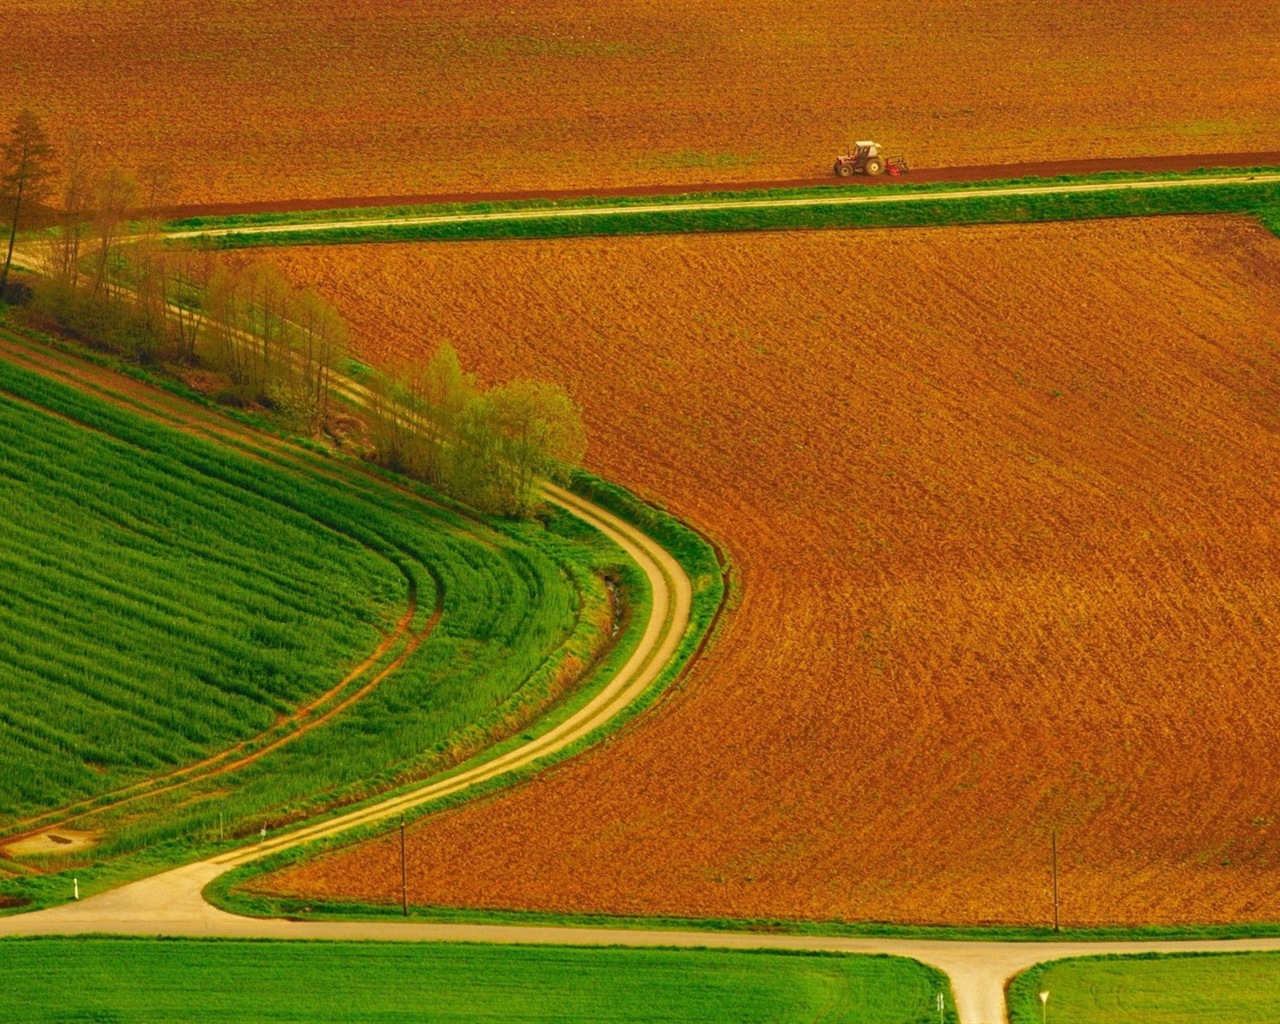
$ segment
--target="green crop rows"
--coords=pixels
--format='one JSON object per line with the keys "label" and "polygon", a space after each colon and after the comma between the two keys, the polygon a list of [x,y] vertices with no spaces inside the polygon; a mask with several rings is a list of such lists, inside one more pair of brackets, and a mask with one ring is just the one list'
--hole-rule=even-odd
{"label": "green crop rows", "polygon": [[198,758],[250,731],[261,731],[293,705],[324,690],[341,668],[375,647],[378,626],[389,627],[407,596],[407,582],[392,562],[304,514],[155,449],[139,450],[122,437],[98,434],[13,400],[12,392],[32,392],[7,364],[0,366],[0,509],[5,525],[0,534],[0,655],[5,667],[0,713],[1,814],[5,819],[120,785],[139,775],[158,772]]}
{"label": "green crop rows", "polygon": [[[566,657],[589,664],[600,643],[607,596],[599,573],[606,568],[624,581],[639,608],[649,597],[614,546],[566,516],[549,515],[545,524],[477,520],[376,480],[353,465],[282,445],[222,444],[203,440],[0,361],[0,564],[5,586],[0,589],[0,835],[14,835],[33,815],[74,804],[77,828],[106,830],[93,860],[166,842],[191,851],[349,803],[446,766],[484,740],[518,728],[551,692]],[[413,594],[418,606],[407,630],[353,687],[408,655],[398,669],[332,719],[227,774],[193,778],[182,787],[147,790],[122,807],[109,807],[121,790],[248,741],[247,753],[289,734],[291,710],[336,686],[404,614]],[[45,878],[0,879],[0,894],[42,901]],[[81,887],[93,891],[93,872],[81,865]]]}
{"label": "green crop rows", "polygon": [[949,987],[938,973],[911,960],[886,957],[657,950],[591,949],[402,943],[149,941],[93,938],[0,941],[0,1017],[13,1024],[41,1021],[137,1021],[206,1024],[252,1020],[290,1022],[409,1021],[454,1022],[501,1021],[505,1024],[662,1024],[731,1022],[768,1024],[820,1020],[836,1024],[905,1024],[938,1020],[934,999]]}
{"label": "green crop rows", "polygon": [[1040,1024],[1042,1011],[1039,992],[1048,992],[1047,1019],[1075,1024],[1243,1024],[1280,1019],[1280,954],[1275,953],[1201,954],[1080,957],[1038,965],[1014,978],[1008,991],[1012,1024]]}

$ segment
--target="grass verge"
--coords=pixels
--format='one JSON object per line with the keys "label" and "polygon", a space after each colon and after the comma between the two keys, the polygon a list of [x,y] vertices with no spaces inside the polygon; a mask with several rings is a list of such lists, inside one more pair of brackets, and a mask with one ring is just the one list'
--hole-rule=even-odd
{"label": "grass verge", "polygon": [[[1198,177],[1217,178],[1222,171],[1195,175],[1137,175],[1113,174],[942,185],[861,188],[852,197],[869,201],[849,203],[850,190],[829,186],[755,193],[713,193],[682,196],[503,203],[368,210],[363,209],[192,220],[181,225],[187,230],[210,231],[205,243],[222,248],[315,244],[536,238],[720,231],[908,227],[1030,222],[1136,216],[1238,213],[1258,216],[1272,224],[1280,217],[1280,183],[1248,182],[1246,171],[1237,183],[1196,182]],[[1033,187],[1159,184],[1172,181],[1189,183],[1178,187],[1125,188],[1110,191],[993,195],[989,191]],[[286,233],[216,235],[220,229],[266,225],[290,226]],[[378,218],[460,217],[466,219],[379,225]],[[752,202],[802,200],[815,205],[773,207],[748,205]],[[344,227],[318,227],[324,219],[350,219]],[[718,209],[696,209],[697,205],[725,201],[736,205]],[[567,211],[597,211],[583,216],[564,216]],[[1257,173],[1275,173],[1276,169],[1258,168]],[[939,195],[933,199],[916,198],[922,194]]]}
{"label": "grass verge", "polygon": [[1280,953],[1196,953],[1190,954],[1152,954],[1072,958],[1037,965],[1014,977],[1008,988],[1008,1004],[1012,1024],[1040,1024],[1042,1017],[1040,992],[1048,992],[1047,1019],[1075,1024],[1249,1024],[1277,1019],[1280,1002]]}
{"label": "grass verge", "polygon": [[356,221],[435,216],[474,216],[517,212],[587,210],[603,207],[670,206],[674,208],[695,203],[857,197],[909,197],[915,194],[1068,185],[1111,184],[1176,181],[1276,173],[1280,168],[1260,166],[1243,168],[1207,168],[1189,172],[1158,173],[1113,171],[1093,174],[991,179],[987,181],[916,183],[910,177],[873,184],[832,183],[793,188],[725,190],[644,196],[586,196],[561,199],[532,199],[461,203],[444,203],[371,207],[351,207],[301,211],[278,211],[183,218],[164,223],[162,230],[172,232],[243,227],[316,224],[337,219]]}
{"label": "grass verge", "polygon": [[458,1022],[661,1024],[720,1022],[780,1024],[821,1019],[832,1024],[909,1024],[936,1019],[936,993],[950,994],[946,979],[937,971],[904,958],[683,950],[358,942],[291,942],[216,940],[149,940],[90,937],[0,941],[0,1017],[9,1022],[141,1020],[193,1024],[249,1020],[294,1021],[315,1024],[354,1020]]}

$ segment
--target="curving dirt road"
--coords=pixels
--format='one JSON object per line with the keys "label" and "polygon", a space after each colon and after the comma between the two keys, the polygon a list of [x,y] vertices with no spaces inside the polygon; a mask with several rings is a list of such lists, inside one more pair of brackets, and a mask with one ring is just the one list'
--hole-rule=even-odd
{"label": "curving dirt road", "polygon": [[544,497],[597,529],[621,547],[645,573],[653,593],[651,613],[637,648],[620,671],[587,704],[545,734],[482,763],[356,811],[270,839],[260,845],[214,857],[209,863],[225,868],[247,863],[266,855],[361,826],[377,822],[523,768],[583,740],[632,705],[658,677],[672,659],[688,628],[692,601],[692,585],[682,566],[667,552],[638,529],[592,503],[551,484],[543,484]]}

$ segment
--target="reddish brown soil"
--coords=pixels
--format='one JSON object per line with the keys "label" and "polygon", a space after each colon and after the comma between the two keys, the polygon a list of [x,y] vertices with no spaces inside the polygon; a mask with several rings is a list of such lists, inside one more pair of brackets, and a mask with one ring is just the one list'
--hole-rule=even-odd
{"label": "reddish brown soil", "polygon": [[30,105],[62,136],[71,124],[85,128],[106,160],[173,166],[178,188],[168,203],[225,203],[342,197],[602,189],[651,184],[818,179],[853,138],[873,137],[923,168],[1280,149],[1280,20],[1273,4],[1251,0],[1170,0],[1159,5],[1122,0],[929,0],[912,4],[771,0],[613,0],[538,0],[517,4],[485,0],[299,0],[167,0],[163,3],[85,3],[80,0],[29,0],[0,24],[0,117]]}
{"label": "reddish brown soil", "polygon": [[[1280,152],[1126,158],[923,169],[901,177],[883,176],[876,178],[861,176],[841,180],[830,176],[782,181],[718,183],[710,182],[669,185],[645,185],[610,189],[610,197],[639,197],[715,191],[748,191],[812,187],[820,185],[852,187],[976,181],[1100,173],[1110,171],[1176,172],[1208,168],[1280,167]],[[274,212],[286,212],[545,199],[553,200],[598,197],[603,193],[598,189],[386,196],[355,196],[162,207],[151,212],[164,219]]]}
{"label": "reddish brown soil", "polygon": [[[489,380],[530,373],[565,382],[587,410],[592,467],[662,501],[721,540],[741,575],[741,600],[686,686],[623,736],[509,795],[446,815],[410,833],[410,890],[421,903],[624,913],[909,921],[1044,921],[1049,911],[1049,831],[1060,831],[1064,918],[1068,923],[1280,919],[1280,478],[1280,241],[1243,219],[1170,219],[965,229],[655,237],[280,251],[290,273],[327,291],[352,320],[359,346],[380,359],[423,352],[445,337]],[[269,883],[279,890],[389,901],[399,892],[398,845],[379,841],[285,873]]]}

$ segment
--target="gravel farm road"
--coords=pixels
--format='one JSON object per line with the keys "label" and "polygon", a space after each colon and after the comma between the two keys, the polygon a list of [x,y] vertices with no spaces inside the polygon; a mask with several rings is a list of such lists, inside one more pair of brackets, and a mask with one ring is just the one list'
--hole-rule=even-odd
{"label": "gravel farm road", "polygon": [[[673,656],[687,628],[691,603],[691,583],[675,559],[640,531],[577,496],[548,487],[548,498],[601,529],[633,557],[649,578],[654,592],[653,611],[639,648],[619,674],[585,707],[547,734],[476,767],[360,810],[58,908],[0,918],[0,936],[104,933],[134,935],[606,945],[797,950],[886,954],[910,957],[943,970],[950,977],[961,1024],[1006,1024],[1005,984],[1011,976],[1039,962],[1073,956],[1111,953],[1280,951],[1280,938],[1177,941],[1027,942],[868,938],[744,932],[482,924],[304,921],[239,917],[211,907],[202,897],[204,886],[224,872],[280,850],[378,821],[528,765],[583,738],[637,700]],[[1277,183],[1280,174],[1224,174],[1210,177],[919,192],[861,194],[855,189],[817,198],[692,200],[669,204],[602,205],[583,208],[334,220],[301,224],[249,225],[178,232],[168,236],[285,234],[326,228],[382,226],[717,209],[916,202],[1002,194],[1030,195],[1193,187],[1206,184]],[[1280,154],[1259,154],[1270,159],[1232,160],[1234,164],[1280,164]],[[386,200],[341,200],[347,206],[393,204],[394,196]],[[186,214],[219,212],[205,208],[181,211]],[[1216,161],[1207,155],[1191,167]],[[434,201],[458,201],[461,197],[434,197]],[[1085,171],[1055,167],[1054,173]],[[1106,169],[1161,169],[1133,166]],[[931,180],[970,180],[959,176]]]}

